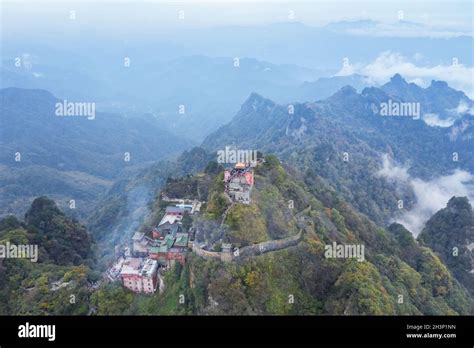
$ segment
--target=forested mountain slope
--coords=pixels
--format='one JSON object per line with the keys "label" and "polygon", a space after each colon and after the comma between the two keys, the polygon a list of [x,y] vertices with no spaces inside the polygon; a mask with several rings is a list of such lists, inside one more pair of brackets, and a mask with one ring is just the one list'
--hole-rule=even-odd
{"label": "forested mountain slope", "polygon": [[[395,224],[386,229],[377,226],[346,203],[342,197],[315,175],[305,175],[280,163],[275,156],[265,156],[265,162],[255,169],[255,185],[250,206],[236,204],[226,218],[221,228],[217,227],[229,203],[222,199],[221,167],[209,164],[204,172],[168,181],[162,190],[172,196],[195,198],[207,193],[207,203],[198,217],[193,217],[194,226],[201,230],[213,227],[220,239],[239,247],[264,241],[281,239],[302,229],[303,237],[297,245],[228,262],[204,258],[194,253],[189,254],[185,267],[177,265],[165,274],[165,292],[148,297],[139,296],[130,301],[128,313],[139,314],[344,314],[471,314],[472,299],[466,289],[454,278],[449,270],[430,248],[421,246],[403,226]],[[326,246],[333,243],[365,246],[365,260],[355,258],[331,258],[326,255]],[[158,212],[163,206],[158,197],[151,210]],[[115,288],[103,288],[100,295],[105,298]],[[181,294],[187,299],[184,304],[177,303]],[[99,310],[108,311],[103,303],[98,303]],[[213,240],[209,234],[203,238]],[[145,224],[144,232],[150,227]]]}

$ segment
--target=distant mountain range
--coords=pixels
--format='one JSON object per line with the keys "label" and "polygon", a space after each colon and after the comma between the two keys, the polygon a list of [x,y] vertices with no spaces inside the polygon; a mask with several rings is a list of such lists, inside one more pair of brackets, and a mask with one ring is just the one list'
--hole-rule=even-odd
{"label": "distant mountain range", "polygon": [[[355,20],[351,21],[347,20],[329,23],[322,28],[335,33],[362,36],[398,37],[429,37],[446,38],[460,36],[464,35],[469,36],[470,32],[468,28],[448,29],[437,26],[432,26],[399,18],[397,21],[389,22],[383,22],[367,19]],[[402,10],[399,14],[402,18],[404,14]]]}
{"label": "distant mountain range", "polygon": [[[20,38],[13,40],[6,37],[2,46],[2,60],[0,64],[0,88],[12,87],[48,90],[60,99],[96,100],[99,110],[129,116],[140,116],[146,113],[158,119],[176,135],[200,142],[213,131],[230,121],[248,95],[255,92],[279,103],[310,102],[327,98],[345,85],[351,85],[360,92],[364,87],[376,86],[362,75],[336,76],[343,66],[344,58],[351,66],[360,67],[373,63],[383,52],[391,52],[407,58],[410,67],[419,68],[428,75],[438,71],[437,66],[448,70],[455,57],[460,66],[468,68],[473,64],[471,51],[472,36],[461,34],[430,37],[428,26],[401,20],[387,25],[369,20],[333,22],[323,27],[315,27],[296,22],[277,23],[261,26],[225,26],[218,29],[198,28],[135,36],[127,33],[118,39],[104,38],[97,34],[93,42],[74,35],[69,41],[54,36],[37,38],[33,44]],[[421,35],[415,37],[398,36],[396,32],[405,30]],[[364,69],[351,71],[367,76]],[[80,54],[70,54],[82,46]],[[178,112],[181,105],[185,107],[185,113]],[[18,58],[22,64],[16,66]],[[129,66],[124,65],[128,58]]]}
{"label": "distant mountain range", "polygon": [[231,57],[213,58],[201,55],[192,55],[161,62],[157,60],[140,61],[132,60],[127,68],[119,65],[105,68],[98,72],[91,68],[78,71],[41,64],[31,63],[31,67],[18,68],[6,62],[0,67],[0,87],[37,88],[46,89],[59,98],[96,101],[98,110],[134,117],[146,114],[160,121],[160,124],[182,137],[199,141],[215,129],[229,121],[238,110],[241,103],[253,91],[282,100],[307,100],[302,98],[315,95],[324,90],[325,95],[336,91],[341,85],[327,83],[321,88],[301,85],[306,81],[312,81],[321,76],[321,72],[293,65],[278,65],[250,58],[237,58]]}
{"label": "distant mountain range", "polygon": [[[356,89],[360,93],[364,88],[374,86],[368,79],[369,78],[356,74],[351,74],[353,75],[326,77],[321,77],[314,81],[307,81],[298,86],[295,90],[289,91],[283,96],[276,98],[276,101],[285,103],[302,102],[312,102],[328,98],[343,87],[349,85]],[[273,97],[266,94],[262,94],[271,98]]]}
{"label": "distant mountain range", "polygon": [[171,33],[167,36],[176,40],[190,51],[211,56],[228,56],[231,51],[233,55],[271,61],[276,64],[295,64],[315,69],[322,67],[329,69],[339,69],[342,64],[342,59],[350,54],[350,60],[354,62],[370,62],[382,51],[396,51],[405,56],[411,57],[417,54],[428,57],[436,64],[442,61],[451,62],[452,57],[457,57],[468,66],[472,66],[473,59],[467,48],[472,46],[472,34],[469,28],[456,32],[433,28],[417,23],[401,20],[386,24],[368,20],[370,21],[336,22],[323,27],[310,26],[299,22],[285,22],[269,24],[264,26],[226,26],[216,29],[204,28],[195,30],[191,33],[185,30]]}
{"label": "distant mountain range", "polygon": [[0,214],[24,212],[35,196],[47,195],[60,201],[61,205],[68,205],[71,199],[76,200],[76,210],[80,217],[90,211],[98,198],[111,185],[112,181],[152,162],[175,154],[192,145],[188,140],[181,139],[165,130],[158,122],[142,117],[127,118],[113,114],[97,113],[93,119],[78,116],[70,117],[61,117],[56,115],[56,104],[65,102],[56,98],[49,92],[42,90],[30,90],[14,88],[0,89],[0,165],[2,169],[0,173],[1,195]]}

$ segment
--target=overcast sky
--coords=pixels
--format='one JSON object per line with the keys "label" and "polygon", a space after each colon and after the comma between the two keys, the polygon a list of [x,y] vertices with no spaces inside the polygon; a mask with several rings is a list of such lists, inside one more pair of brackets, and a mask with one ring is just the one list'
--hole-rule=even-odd
{"label": "overcast sky", "polygon": [[[35,33],[42,33],[100,29],[102,33],[117,34],[124,30],[128,32],[156,32],[184,27],[211,27],[227,25],[263,25],[271,23],[289,21],[289,14],[295,15],[292,20],[314,26],[320,26],[331,22],[343,20],[369,19],[385,22],[397,22],[400,10],[405,20],[456,30],[472,31],[472,1],[453,0],[439,1],[414,0],[406,1],[303,1],[293,2],[273,0],[245,1],[216,0],[212,1],[184,0],[178,2],[174,1],[153,0],[143,1],[137,0],[119,1],[102,0],[100,4],[90,0],[74,1],[67,0],[57,1],[46,1],[42,0],[28,1],[17,0],[13,1],[2,0],[1,7],[2,35],[28,32]],[[71,11],[75,11],[75,19],[71,21]],[[178,18],[183,10],[184,19]]]}

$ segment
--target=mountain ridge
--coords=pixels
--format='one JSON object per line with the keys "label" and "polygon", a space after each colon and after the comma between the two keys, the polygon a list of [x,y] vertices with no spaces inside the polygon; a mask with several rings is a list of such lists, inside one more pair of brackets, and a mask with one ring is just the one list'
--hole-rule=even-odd
{"label": "mountain ridge", "polygon": [[[69,199],[75,199],[79,202],[77,210],[69,210],[71,214],[77,214],[82,217],[91,211],[94,199],[105,192],[110,185],[110,181],[135,171],[158,159],[171,156],[192,144],[188,141],[178,138],[162,129],[154,120],[142,118],[129,119],[119,116],[97,112],[93,117],[57,117],[56,112],[56,104],[65,102],[56,98],[50,92],[40,89],[28,90],[16,88],[0,89],[0,163],[3,169],[0,174],[2,203],[0,214],[24,212],[34,196],[51,195],[60,200],[62,207],[69,206]],[[58,196],[55,187],[38,187],[37,182],[47,182],[55,177],[56,187],[65,187],[65,192]],[[125,161],[128,152],[130,161]],[[22,187],[18,187],[18,182],[22,182]]]}
{"label": "mountain ridge", "polygon": [[[409,186],[401,190],[378,175],[383,156],[387,154],[398,163],[410,164],[409,174],[427,180],[437,175],[447,175],[458,168],[474,173],[474,145],[469,140],[472,133],[472,117],[465,113],[450,127],[430,127],[421,117],[382,117],[379,110],[381,105],[390,101],[399,105],[412,102],[394,94],[393,82],[379,88],[373,87],[364,89],[360,94],[352,87],[344,87],[332,96],[322,101],[281,105],[260,96],[257,111],[252,106],[257,98],[255,94],[248,98],[232,121],[207,137],[201,145],[209,151],[216,151],[232,144],[240,149],[252,149],[275,154],[299,168],[311,168],[344,194],[346,198],[360,210],[379,223],[388,223],[390,217],[397,213],[396,202],[400,199],[404,199],[407,209],[413,204],[415,197]],[[442,90],[447,89],[448,95],[443,103],[420,102],[420,108],[441,114],[456,106],[467,97],[462,93],[449,93],[450,89],[443,84]],[[365,197],[375,186],[382,191],[372,197],[376,204],[364,202],[360,197]],[[429,88],[414,87],[417,92],[431,96]],[[453,161],[453,152],[463,157],[461,161]],[[400,75],[394,77],[394,81],[404,82]],[[349,156],[348,162],[344,160],[344,156]]]}

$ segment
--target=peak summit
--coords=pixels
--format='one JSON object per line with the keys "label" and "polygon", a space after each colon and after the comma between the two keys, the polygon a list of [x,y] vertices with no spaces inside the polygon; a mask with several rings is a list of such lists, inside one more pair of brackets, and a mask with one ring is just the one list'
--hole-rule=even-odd
{"label": "peak summit", "polygon": [[340,91],[341,93],[346,94],[357,94],[357,90],[353,87],[349,85],[345,85],[347,86],[342,87]]}
{"label": "peak summit", "polygon": [[448,208],[457,210],[466,209],[470,210],[471,208],[471,206],[467,197],[456,197],[454,196],[448,201],[447,206]]}
{"label": "peak summit", "polygon": [[343,87],[332,96],[331,98],[338,98],[352,96],[357,95],[357,90],[353,87],[349,85],[347,85]]}
{"label": "peak summit", "polygon": [[391,77],[390,82],[394,84],[405,84],[407,83],[405,79],[399,74],[398,73]]}
{"label": "peak summit", "polygon": [[265,106],[272,106],[275,104],[270,100],[265,98],[259,94],[253,91],[242,106],[242,108],[251,108],[254,110],[256,110]]}
{"label": "peak summit", "polygon": [[250,101],[260,101],[264,100],[263,96],[262,96],[259,94],[255,92],[252,92],[248,98],[247,100]]}
{"label": "peak summit", "polygon": [[430,87],[437,88],[447,88],[448,86],[447,82],[444,81],[440,81],[432,80],[430,86]]}

